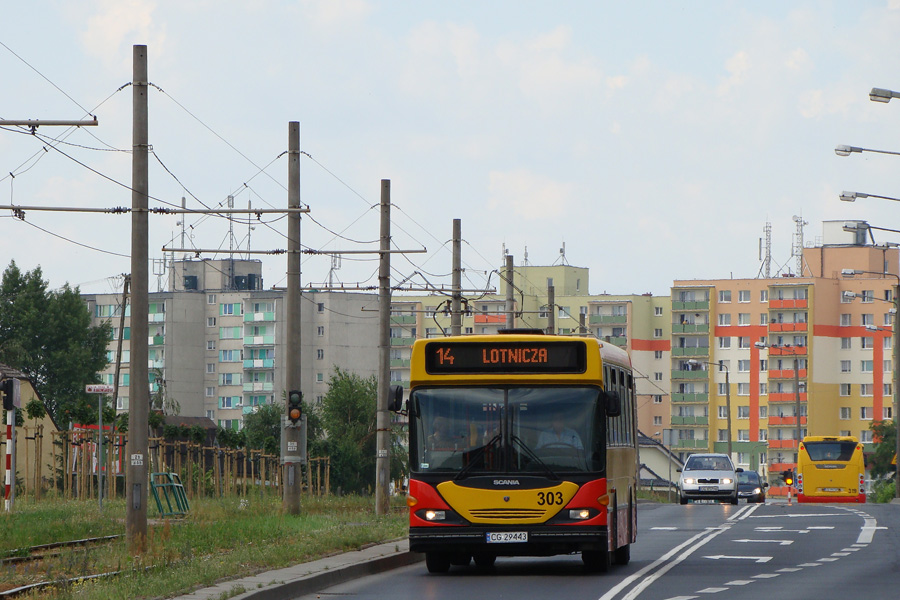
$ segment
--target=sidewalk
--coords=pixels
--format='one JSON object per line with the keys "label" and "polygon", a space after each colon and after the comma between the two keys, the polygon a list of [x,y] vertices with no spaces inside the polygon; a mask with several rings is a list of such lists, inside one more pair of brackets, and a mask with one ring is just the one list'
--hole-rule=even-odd
{"label": "sidewalk", "polygon": [[218,600],[225,597],[237,600],[286,600],[315,592],[328,587],[364,576],[389,570],[424,560],[424,554],[408,552],[408,539],[403,539],[335,555],[314,561],[225,582],[177,597],[177,600]]}

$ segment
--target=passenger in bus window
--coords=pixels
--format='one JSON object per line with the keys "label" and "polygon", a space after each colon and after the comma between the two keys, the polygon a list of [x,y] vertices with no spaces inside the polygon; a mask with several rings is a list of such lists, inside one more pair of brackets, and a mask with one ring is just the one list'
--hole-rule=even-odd
{"label": "passenger in bus window", "polygon": [[433,433],[427,437],[427,445],[430,450],[439,450],[454,449],[459,440],[453,438],[450,429],[450,424],[446,417],[438,416],[433,420]]}
{"label": "passenger in bus window", "polygon": [[541,432],[538,439],[537,448],[554,445],[564,445],[573,447],[579,449],[584,449],[580,437],[576,431],[569,427],[567,427],[559,417],[552,419],[551,428]]}

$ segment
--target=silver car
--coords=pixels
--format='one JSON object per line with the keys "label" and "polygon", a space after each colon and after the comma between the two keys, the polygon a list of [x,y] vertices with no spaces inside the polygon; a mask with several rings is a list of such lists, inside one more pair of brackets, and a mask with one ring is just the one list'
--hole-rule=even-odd
{"label": "silver car", "polygon": [[679,502],[684,505],[690,500],[708,499],[722,501],[729,501],[733,504],[738,504],[738,486],[736,473],[744,471],[740,468],[736,469],[728,455],[724,454],[692,454],[687,460],[681,472],[678,489],[679,493]]}

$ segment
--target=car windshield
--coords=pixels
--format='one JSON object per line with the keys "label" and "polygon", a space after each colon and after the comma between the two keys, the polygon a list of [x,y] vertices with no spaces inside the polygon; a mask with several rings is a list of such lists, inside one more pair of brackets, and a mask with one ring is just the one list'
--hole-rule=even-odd
{"label": "car windshield", "polygon": [[746,471],[738,473],[738,479],[739,483],[750,484],[758,484],[759,480],[757,473],[750,471],[751,472]]}
{"label": "car windshield", "polygon": [[727,458],[723,457],[699,456],[692,456],[688,461],[684,470],[726,471],[733,470],[731,465]]}

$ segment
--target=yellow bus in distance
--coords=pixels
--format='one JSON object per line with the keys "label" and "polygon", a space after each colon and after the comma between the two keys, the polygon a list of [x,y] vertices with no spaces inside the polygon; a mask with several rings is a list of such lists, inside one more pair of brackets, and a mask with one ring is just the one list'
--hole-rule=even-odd
{"label": "yellow bus in distance", "polygon": [[799,448],[796,481],[798,502],[805,503],[866,503],[863,445],[854,436],[805,436]]}

